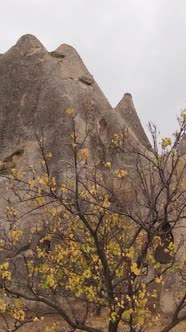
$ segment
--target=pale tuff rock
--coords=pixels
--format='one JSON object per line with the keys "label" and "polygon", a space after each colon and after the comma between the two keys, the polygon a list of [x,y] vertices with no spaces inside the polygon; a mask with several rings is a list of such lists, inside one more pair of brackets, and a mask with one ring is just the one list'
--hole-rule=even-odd
{"label": "pale tuff rock", "polygon": [[126,122],[128,127],[131,128],[132,131],[140,142],[148,149],[150,148],[150,144],[148,139],[144,131],[140,121],[133,103],[132,96],[130,93],[125,93],[123,97],[116,107],[115,110],[120,113],[123,118],[124,118]]}
{"label": "pale tuff rock", "polygon": [[180,156],[185,155],[186,153],[186,135],[184,135],[178,147],[178,152]]}
{"label": "pale tuff rock", "polygon": [[78,129],[82,136],[85,135],[85,130],[90,130],[88,146],[96,164],[100,159],[104,162],[106,158],[116,163],[118,158],[110,154],[110,145],[114,133],[121,132],[122,128],[131,127],[132,131],[131,138],[134,144],[150,147],[150,145],[141,125],[131,101],[126,101],[126,97],[119,104],[114,111],[99,87],[83,63],[79,55],[75,49],[69,45],[63,44],[53,52],[48,52],[38,40],[38,39],[31,35],[25,35],[18,40],[17,44],[13,47],[0,58],[0,101],[0,141],[1,147],[0,158],[2,162],[9,156],[17,150],[18,146],[24,145],[29,141],[34,141],[36,134],[45,136],[47,149],[51,151],[54,157],[52,167],[58,169],[65,170],[66,166],[61,161],[61,153],[66,159],[70,158],[71,152],[68,147],[70,142],[71,124],[66,114],[66,109],[70,107],[74,109],[78,114],[77,119],[78,125]]}
{"label": "pale tuff rock", "polygon": [[15,52],[20,53],[20,55],[25,56],[30,56],[36,54],[37,54],[40,56],[47,53],[47,51],[41,43],[35,36],[28,34],[27,35],[23,35],[17,42],[15,46],[10,49],[6,54],[12,51],[12,50]]}

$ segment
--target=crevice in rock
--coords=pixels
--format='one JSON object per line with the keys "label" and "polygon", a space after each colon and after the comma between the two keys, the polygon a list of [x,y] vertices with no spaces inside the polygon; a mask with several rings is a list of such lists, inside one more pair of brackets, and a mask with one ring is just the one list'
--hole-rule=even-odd
{"label": "crevice in rock", "polygon": [[95,81],[94,80],[92,77],[83,75],[83,76],[80,77],[79,80],[80,81],[87,85],[93,85],[91,84]]}
{"label": "crevice in rock", "polygon": [[15,168],[16,167],[16,163],[15,158],[18,158],[22,156],[24,152],[24,150],[25,149],[21,148],[19,149],[18,149],[10,155],[3,160],[4,161],[0,163],[0,174],[6,174],[10,172],[12,168]]}
{"label": "crevice in rock", "polygon": [[64,54],[55,52],[56,51],[53,51],[48,53],[53,57],[62,59],[66,56]]}

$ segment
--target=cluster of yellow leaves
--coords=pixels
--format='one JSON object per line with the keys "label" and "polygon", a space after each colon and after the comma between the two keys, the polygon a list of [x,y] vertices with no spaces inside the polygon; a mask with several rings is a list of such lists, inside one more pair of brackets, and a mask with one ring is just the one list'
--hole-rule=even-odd
{"label": "cluster of yellow leaves", "polygon": [[[40,195],[42,195],[43,190],[44,191],[46,192],[50,190],[51,191],[55,191],[56,189],[56,181],[55,177],[53,177],[49,178],[48,174],[45,172],[41,175],[36,176],[35,174],[35,170],[32,166],[31,169],[33,176],[32,178],[28,180],[28,183],[30,191],[34,191],[35,194],[36,192]],[[52,155],[51,153],[50,153],[47,154],[51,159]],[[46,162],[44,161],[43,161],[44,163]]]}
{"label": "cluster of yellow leaves", "polygon": [[[24,307],[20,300],[18,299],[14,299],[11,304],[6,304],[6,302],[2,299],[0,299],[0,312],[4,313],[6,312],[10,314],[16,321],[23,321],[25,318],[25,312]],[[4,296],[6,295],[5,293]]]}
{"label": "cluster of yellow leaves", "polygon": [[54,268],[52,272],[52,269],[49,270],[50,274],[46,275],[45,283],[44,284],[44,288],[48,288],[49,287],[55,289],[56,289],[57,285],[58,285],[57,283],[57,279],[55,275],[55,270]]}
{"label": "cluster of yellow leaves", "polygon": [[123,148],[124,145],[125,135],[119,134],[114,134],[113,137],[112,142],[114,146],[114,147],[119,148]]}
{"label": "cluster of yellow leaves", "polygon": [[37,178],[38,184],[43,185],[45,188],[45,186],[49,186],[49,178],[47,173],[46,172],[41,175],[43,176],[37,176]]}
{"label": "cluster of yellow leaves", "polygon": [[171,146],[172,143],[171,138],[167,137],[163,138],[161,143],[161,147],[164,149],[170,146]]}
{"label": "cluster of yellow leaves", "polygon": [[[59,285],[73,292],[76,297],[85,297],[90,301],[99,301],[98,294],[103,286],[102,283],[100,285],[101,276],[100,272],[101,266],[98,256],[91,238],[88,238],[85,230],[78,217],[74,217],[74,219],[66,225],[65,241],[56,245],[52,251],[48,252],[42,247],[37,247],[38,264],[36,268],[31,259],[28,263],[28,267],[30,271],[30,277],[34,272],[40,275],[40,286],[46,289],[56,289]],[[75,241],[74,239],[78,231],[78,236],[86,239],[85,243]],[[49,237],[40,240],[41,245]],[[92,279],[92,283],[88,281]]]}
{"label": "cluster of yellow leaves", "polygon": [[44,206],[46,202],[45,198],[46,197],[40,196],[35,198],[35,202],[37,206]]}
{"label": "cluster of yellow leaves", "polygon": [[15,308],[17,309],[12,313],[12,316],[18,321],[23,321],[25,318],[25,311],[23,309],[19,309]]}
{"label": "cluster of yellow leaves", "polygon": [[5,302],[1,299],[0,300],[0,312],[4,312],[2,313],[6,312],[7,308],[7,306]]}
{"label": "cluster of yellow leaves", "polygon": [[111,162],[110,161],[106,161],[108,162],[104,162],[106,163],[104,164],[106,168],[110,168],[111,166]]}
{"label": "cluster of yellow leaves", "polygon": [[135,252],[135,250],[133,246],[132,246],[124,253],[124,257],[126,254],[126,258],[127,256],[128,258],[133,259]]}
{"label": "cluster of yellow leaves", "polygon": [[6,262],[2,264],[0,264],[0,277],[4,280],[11,280],[11,272],[7,269],[9,269],[9,264],[10,263]]}
{"label": "cluster of yellow leaves", "polygon": [[9,207],[10,206],[6,207],[6,214],[10,217],[16,217],[17,216],[17,212],[15,208],[11,206]]}
{"label": "cluster of yellow leaves", "polygon": [[11,230],[10,233],[11,240],[13,245],[15,245],[18,240],[19,240],[23,233],[23,231],[18,229],[16,230]]}
{"label": "cluster of yellow leaves", "polygon": [[172,242],[170,242],[167,248],[164,249],[165,252],[173,252],[176,248],[176,244]]}
{"label": "cluster of yellow leaves", "polygon": [[130,309],[125,310],[122,316],[122,317],[125,321],[129,321],[132,314],[133,314],[134,310],[132,308],[128,308]]}
{"label": "cluster of yellow leaves", "polygon": [[52,158],[52,156],[53,156],[51,152],[48,152],[47,155],[48,158]]}
{"label": "cluster of yellow leaves", "polygon": [[88,149],[86,148],[81,148],[78,152],[78,159],[79,161],[83,161],[87,162],[90,158],[90,154]]}
{"label": "cluster of yellow leaves", "polygon": [[147,306],[148,300],[148,296],[146,288],[146,285],[143,283],[141,283],[139,288],[137,292],[130,297],[127,294],[126,298],[128,302],[128,307],[124,312],[122,316],[122,318],[126,321],[131,321],[134,328],[139,328],[143,327],[145,322],[147,323],[147,322],[151,317],[151,313]]}
{"label": "cluster of yellow leaves", "polygon": [[114,311],[112,311],[110,315],[110,317],[111,321],[115,322],[115,320],[116,320],[118,316],[116,312]]}
{"label": "cluster of yellow leaves", "polygon": [[128,175],[128,172],[127,171],[122,169],[119,169],[115,171],[115,174],[118,176],[116,177],[122,178]]}
{"label": "cluster of yellow leaves", "polygon": [[61,190],[63,193],[67,193],[68,192],[68,188],[66,184],[62,184],[61,186]]}
{"label": "cluster of yellow leaves", "polygon": [[30,179],[28,182],[29,186],[30,186],[30,190],[34,190],[33,189],[35,185],[35,180],[34,179]]}
{"label": "cluster of yellow leaves", "polygon": [[54,191],[56,190],[56,181],[55,177],[51,177],[50,182],[49,180],[49,185],[51,190]]}
{"label": "cluster of yellow leaves", "polygon": [[13,303],[11,305],[9,309],[9,311],[12,317],[16,320],[20,322],[20,321],[24,321],[25,317],[25,309],[23,304],[20,299],[15,299]]}
{"label": "cluster of yellow leaves", "polygon": [[133,273],[137,276],[141,275],[140,274],[140,270],[137,266],[137,263],[135,262],[133,262],[130,267],[132,273]]}
{"label": "cluster of yellow leaves", "polygon": [[159,284],[162,283],[163,278],[164,277],[160,276],[155,278],[155,282]]}
{"label": "cluster of yellow leaves", "polygon": [[66,113],[67,115],[72,116],[75,114],[75,110],[72,108],[67,108]]}
{"label": "cluster of yellow leaves", "polygon": [[12,168],[11,171],[12,178],[17,178],[15,179],[21,180],[22,178],[22,173],[18,170],[14,168]]}
{"label": "cluster of yellow leaves", "polygon": [[105,196],[101,197],[102,201],[102,204],[101,204],[103,208],[108,208],[110,205],[110,203],[108,195],[103,195]]}

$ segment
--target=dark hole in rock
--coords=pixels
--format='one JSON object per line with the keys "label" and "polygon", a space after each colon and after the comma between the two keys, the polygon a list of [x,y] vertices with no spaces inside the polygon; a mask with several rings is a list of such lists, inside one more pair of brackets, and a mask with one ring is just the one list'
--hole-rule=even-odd
{"label": "dark hole in rock", "polygon": [[159,230],[158,230],[160,234],[159,235],[161,239],[161,244],[158,245],[155,251],[154,258],[155,256],[156,261],[160,263],[161,264],[166,264],[170,263],[173,259],[174,258],[171,253],[171,252],[168,248],[170,243],[173,242],[174,242],[173,234],[172,233],[170,224],[168,222],[164,222],[159,228]]}

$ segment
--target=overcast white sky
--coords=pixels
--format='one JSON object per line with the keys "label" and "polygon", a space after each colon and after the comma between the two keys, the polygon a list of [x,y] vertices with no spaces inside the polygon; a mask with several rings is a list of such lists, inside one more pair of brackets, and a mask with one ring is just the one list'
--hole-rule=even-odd
{"label": "overcast white sky", "polygon": [[180,110],[186,107],[186,0],[49,0],[0,0],[0,53],[4,52],[14,44],[21,35],[28,33],[34,34],[45,46],[49,51],[53,50],[63,43],[68,43],[76,48],[91,73],[113,106],[117,104],[125,92],[131,92],[139,116],[145,129],[149,120],[157,124],[163,136],[171,134],[176,128],[176,117]]}

